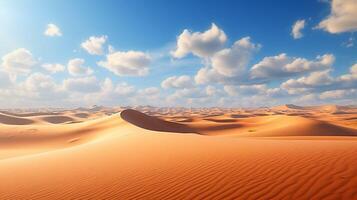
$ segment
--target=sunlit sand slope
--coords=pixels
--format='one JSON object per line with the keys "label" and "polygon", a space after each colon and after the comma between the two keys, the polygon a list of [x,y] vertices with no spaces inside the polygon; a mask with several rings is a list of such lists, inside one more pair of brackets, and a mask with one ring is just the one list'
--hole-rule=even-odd
{"label": "sunlit sand slope", "polygon": [[[127,110],[122,113],[78,123],[48,125],[50,124],[2,125],[0,131],[0,199],[357,199],[357,138],[346,134],[355,134],[355,129],[343,127],[298,116],[263,116],[232,119],[226,115],[207,117],[197,117],[188,123],[166,122],[163,118],[148,116],[133,110]],[[215,128],[214,132],[207,131],[216,126],[227,124],[237,124],[237,127]],[[36,129],[31,135],[28,129]],[[325,131],[332,134],[320,134]],[[300,128],[299,132],[294,130]]]}

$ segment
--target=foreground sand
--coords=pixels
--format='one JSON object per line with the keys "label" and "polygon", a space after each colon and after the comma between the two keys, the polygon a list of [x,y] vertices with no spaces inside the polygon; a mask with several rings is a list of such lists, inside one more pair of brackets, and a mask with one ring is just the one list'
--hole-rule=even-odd
{"label": "foreground sand", "polygon": [[133,110],[126,110],[110,116],[121,108],[111,112],[104,109],[67,111],[60,113],[15,114],[7,111],[1,115],[0,136],[0,199],[357,199],[357,113],[357,109],[331,106],[309,108],[295,107],[290,105],[266,109],[244,110],[209,109],[199,110],[175,109],[158,109],[142,107],[136,109],[157,117],[152,117]]}

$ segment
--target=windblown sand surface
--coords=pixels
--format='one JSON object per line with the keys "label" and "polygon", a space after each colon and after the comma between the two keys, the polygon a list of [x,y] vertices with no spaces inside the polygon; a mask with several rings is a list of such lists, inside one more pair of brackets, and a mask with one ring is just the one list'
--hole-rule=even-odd
{"label": "windblown sand surface", "polygon": [[301,107],[293,105],[285,105],[271,108],[249,109],[225,109],[219,108],[199,109],[138,107],[133,109],[96,107],[89,109],[81,108],[73,110],[24,112],[18,111],[0,111],[0,199],[357,199],[357,108],[349,106],[335,106]]}

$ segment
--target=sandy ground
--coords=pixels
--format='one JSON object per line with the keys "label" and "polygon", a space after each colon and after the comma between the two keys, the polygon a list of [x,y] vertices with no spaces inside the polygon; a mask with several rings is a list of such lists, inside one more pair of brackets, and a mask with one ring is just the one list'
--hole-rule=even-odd
{"label": "sandy ground", "polygon": [[96,107],[88,109],[84,108],[69,110],[38,110],[32,111],[10,110],[0,112],[0,199],[350,199],[357,199],[357,108],[350,106],[341,106],[329,105],[309,107],[301,107],[293,105],[284,105],[271,108],[247,109],[234,109],[212,108],[202,109],[135,107],[133,109]]}

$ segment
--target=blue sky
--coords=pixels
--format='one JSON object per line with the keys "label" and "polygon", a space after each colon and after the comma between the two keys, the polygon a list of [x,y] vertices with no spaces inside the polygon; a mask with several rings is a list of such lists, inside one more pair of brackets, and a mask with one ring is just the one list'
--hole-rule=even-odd
{"label": "blue sky", "polygon": [[[351,104],[356,100],[356,81],[352,68],[357,62],[355,39],[354,33],[357,29],[356,6],[357,2],[353,0],[314,1],[277,1],[273,3],[265,1],[138,1],[16,1],[0,1],[0,56],[2,60],[1,66],[4,76],[9,76],[10,85],[4,83],[0,90],[0,107],[52,106],[87,106],[93,104],[113,105],[134,104],[149,104],[163,106],[260,106],[268,103],[273,105],[285,103],[312,104],[328,103]],[[100,46],[100,53],[92,54],[82,44],[91,38],[97,41],[101,36],[104,41]],[[225,39],[217,43],[206,42],[202,33],[207,30],[215,42],[214,26],[224,33]],[[204,83],[197,78],[198,70],[206,68],[217,74]],[[181,42],[189,45],[184,56],[173,56],[177,49]],[[43,64],[59,64],[63,68],[55,73],[43,68]],[[297,30],[299,36],[294,38],[292,28],[299,19],[305,24]],[[249,37],[248,43],[253,46],[238,45],[236,50],[232,45],[245,37]],[[277,56],[282,54],[286,56],[275,57],[274,69],[269,64],[261,62],[266,58]],[[50,23],[56,26],[58,33],[44,34]],[[317,56],[329,55],[332,60],[322,64]],[[77,73],[70,72],[69,62],[74,59],[82,59],[71,68]],[[184,39],[178,40],[186,28],[190,34]],[[224,49],[230,51],[231,60],[218,54],[225,54]],[[11,105],[6,101],[7,95],[16,99]],[[18,61],[29,55],[33,62]],[[23,72],[19,73],[18,67],[29,67]],[[320,83],[308,80],[318,76]],[[141,68],[149,70],[144,74],[139,74]],[[254,73],[259,73],[261,77],[250,78]],[[256,68],[260,72],[252,72],[252,68],[260,63]],[[293,66],[293,71],[287,71],[286,66]],[[138,71],[127,73],[128,67]],[[348,13],[342,11],[346,8],[351,8]],[[341,76],[348,75],[348,82]],[[211,52],[203,55],[200,51]],[[167,78],[166,87],[162,84]],[[62,97],[53,100],[49,97]],[[9,62],[14,58],[17,62]],[[120,92],[120,88],[128,93]],[[112,60],[108,62],[111,54]],[[325,20],[325,25],[320,24]]]}

